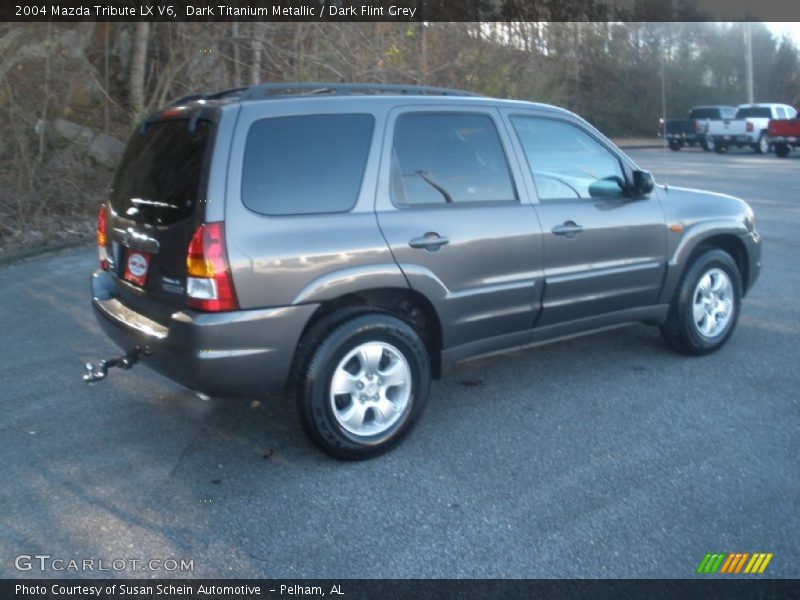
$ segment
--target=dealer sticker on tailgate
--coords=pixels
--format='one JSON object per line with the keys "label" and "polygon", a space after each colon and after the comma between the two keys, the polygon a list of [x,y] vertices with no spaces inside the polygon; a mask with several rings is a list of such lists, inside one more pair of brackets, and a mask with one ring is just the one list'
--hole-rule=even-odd
{"label": "dealer sticker on tailgate", "polygon": [[139,286],[143,286],[146,280],[150,257],[146,252],[135,251],[128,254],[124,275],[124,279]]}

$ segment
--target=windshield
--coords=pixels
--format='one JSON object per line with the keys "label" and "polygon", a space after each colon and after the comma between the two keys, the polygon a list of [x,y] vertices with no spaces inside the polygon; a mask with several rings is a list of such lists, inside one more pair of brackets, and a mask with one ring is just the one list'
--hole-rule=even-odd
{"label": "windshield", "polygon": [[191,132],[189,120],[181,119],[148,124],[143,133],[138,128],[129,142],[112,184],[111,205],[117,215],[142,223],[157,225],[170,225],[193,215],[198,198],[203,166],[212,124],[204,120],[196,121]]}
{"label": "windshield", "polygon": [[736,115],[736,119],[756,118],[771,118],[771,113],[770,108],[766,107],[749,107],[745,108],[742,108],[738,110]]}
{"label": "windshield", "polygon": [[699,108],[691,110],[690,115],[690,119],[716,119],[720,118],[720,109],[716,108]]}

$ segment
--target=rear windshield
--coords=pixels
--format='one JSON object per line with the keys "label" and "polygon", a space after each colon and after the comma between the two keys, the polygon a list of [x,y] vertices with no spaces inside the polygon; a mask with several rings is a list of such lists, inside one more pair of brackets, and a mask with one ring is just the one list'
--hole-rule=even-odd
{"label": "rear windshield", "polygon": [[138,222],[156,225],[170,225],[191,216],[198,201],[202,172],[212,124],[204,120],[196,121],[191,131],[188,119],[149,123],[143,133],[139,129],[135,132],[128,144],[112,185],[111,206],[118,215]]}
{"label": "rear windshield", "polygon": [[692,109],[690,113],[690,119],[719,119],[721,110],[717,108],[698,108],[696,109]]}
{"label": "rear windshield", "polygon": [[755,118],[771,118],[771,112],[770,108],[766,107],[750,107],[739,109],[736,114],[736,119]]}

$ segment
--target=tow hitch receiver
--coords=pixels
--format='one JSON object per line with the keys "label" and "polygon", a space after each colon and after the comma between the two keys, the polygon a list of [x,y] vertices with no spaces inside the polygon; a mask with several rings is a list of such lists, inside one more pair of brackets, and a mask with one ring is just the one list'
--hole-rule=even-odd
{"label": "tow hitch receiver", "polygon": [[124,355],[119,357],[105,360],[101,360],[95,364],[86,362],[84,366],[86,371],[83,375],[83,380],[87,383],[92,383],[104,379],[107,375],[109,368],[116,367],[126,369],[130,369],[137,364],[142,356],[148,356],[152,353],[146,348],[137,346]]}

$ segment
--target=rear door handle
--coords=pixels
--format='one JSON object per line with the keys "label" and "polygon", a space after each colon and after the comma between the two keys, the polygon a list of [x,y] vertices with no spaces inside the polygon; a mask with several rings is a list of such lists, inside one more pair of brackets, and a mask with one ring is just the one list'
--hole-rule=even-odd
{"label": "rear door handle", "polygon": [[569,220],[560,225],[556,226],[551,230],[553,234],[572,239],[583,231],[583,227],[570,220]]}
{"label": "rear door handle", "polygon": [[428,232],[422,236],[414,238],[409,241],[409,245],[411,248],[424,249],[432,252],[438,250],[440,247],[449,243],[449,238],[442,236],[435,232]]}

